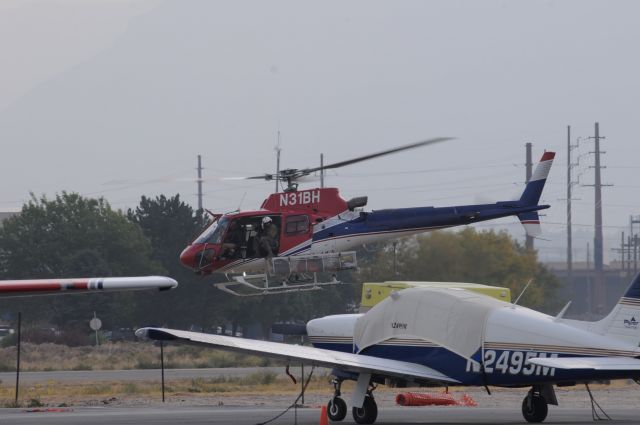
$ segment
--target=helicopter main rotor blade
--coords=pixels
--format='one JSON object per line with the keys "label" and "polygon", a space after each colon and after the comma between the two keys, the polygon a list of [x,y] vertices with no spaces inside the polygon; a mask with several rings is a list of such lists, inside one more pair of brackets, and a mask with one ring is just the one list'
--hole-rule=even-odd
{"label": "helicopter main rotor blade", "polygon": [[259,176],[241,177],[223,177],[222,180],[245,180],[252,179],[269,180],[273,180],[277,178],[272,174],[264,174]]}
{"label": "helicopter main rotor blade", "polygon": [[442,142],[454,139],[450,137],[440,137],[402,146],[376,153],[348,160],[326,165],[319,167],[309,168],[299,171],[303,175],[326,169],[333,169],[342,167],[375,158],[399,152],[424,146]]}

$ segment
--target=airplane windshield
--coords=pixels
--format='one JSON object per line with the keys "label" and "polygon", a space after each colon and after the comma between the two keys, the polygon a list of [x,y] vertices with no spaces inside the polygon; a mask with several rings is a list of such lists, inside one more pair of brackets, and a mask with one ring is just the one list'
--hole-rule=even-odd
{"label": "airplane windshield", "polygon": [[229,219],[224,217],[219,220],[211,224],[194,242],[202,244],[206,243],[213,244],[217,244],[222,243],[223,234],[224,235],[229,224]]}

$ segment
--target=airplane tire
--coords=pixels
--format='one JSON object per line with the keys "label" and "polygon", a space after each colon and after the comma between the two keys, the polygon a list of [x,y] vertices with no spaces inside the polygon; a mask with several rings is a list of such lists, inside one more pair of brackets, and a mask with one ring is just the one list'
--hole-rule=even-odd
{"label": "airplane tire", "polygon": [[529,395],[524,398],[522,405],[522,412],[524,417],[527,422],[534,423],[539,423],[543,422],[546,418],[548,413],[548,405],[544,397],[538,394],[538,395],[532,395],[529,403]]}
{"label": "airplane tire", "polygon": [[352,413],[353,417],[356,423],[361,424],[373,424],[377,418],[378,411],[377,410],[377,405],[373,397],[366,395],[362,408],[352,407]]}
{"label": "airplane tire", "polygon": [[330,420],[336,422],[342,421],[346,417],[347,411],[347,406],[345,401],[341,398],[336,396],[331,399],[328,403],[327,408],[327,415]]}

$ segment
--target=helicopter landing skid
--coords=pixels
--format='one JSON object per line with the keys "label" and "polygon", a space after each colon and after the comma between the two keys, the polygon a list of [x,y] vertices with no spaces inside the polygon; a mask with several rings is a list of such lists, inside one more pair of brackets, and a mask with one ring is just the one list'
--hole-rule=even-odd
{"label": "helicopter landing skid", "polygon": [[281,280],[269,280],[267,275],[263,274],[242,276],[234,276],[232,281],[222,283],[218,283],[214,285],[218,289],[236,296],[245,297],[268,295],[297,292],[321,290],[323,286],[342,284],[342,282],[336,279],[335,275],[332,276],[331,280],[325,281],[318,280],[315,272],[312,281],[306,281],[295,280],[291,281],[287,279]]}
{"label": "helicopter landing skid", "polygon": [[[276,257],[272,259],[272,267],[268,268],[267,273],[263,274],[232,276],[228,282],[218,283],[213,286],[232,295],[244,297],[319,290],[324,286],[342,284],[337,278],[337,271],[357,269],[356,252],[351,252],[320,254],[302,256]],[[321,279],[328,273],[330,278],[326,280]]]}

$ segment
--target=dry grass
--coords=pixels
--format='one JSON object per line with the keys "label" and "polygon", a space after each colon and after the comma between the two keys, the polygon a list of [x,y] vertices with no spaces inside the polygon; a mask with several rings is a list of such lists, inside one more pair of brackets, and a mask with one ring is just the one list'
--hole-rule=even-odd
{"label": "dry grass", "polygon": [[[139,342],[119,342],[105,344],[98,347],[71,347],[55,344],[36,344],[26,343],[21,346],[21,370],[26,371],[79,370],[107,370],[160,368],[159,348],[150,343]],[[275,364],[270,360],[253,356],[241,355],[192,346],[166,346],[165,351],[165,368],[206,368],[215,367],[266,366]],[[15,370],[16,347],[0,348],[0,371],[11,371]]]}
{"label": "dry grass", "polygon": [[[20,405],[25,406],[35,401],[50,406],[81,404],[110,404],[122,399],[156,399],[160,397],[161,391],[159,382],[109,382],[87,383],[48,381],[50,382],[21,387]],[[168,381],[165,387],[167,398],[197,398],[221,395],[228,397],[240,396],[247,397],[275,394],[295,396],[300,390],[300,383],[294,384],[290,379],[281,377],[272,372],[259,371],[243,377],[224,376],[213,378],[180,379]],[[330,377],[324,373],[313,377],[307,388],[308,392],[328,392]],[[0,406],[10,407],[14,398],[14,388],[12,383],[0,384]]]}

